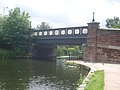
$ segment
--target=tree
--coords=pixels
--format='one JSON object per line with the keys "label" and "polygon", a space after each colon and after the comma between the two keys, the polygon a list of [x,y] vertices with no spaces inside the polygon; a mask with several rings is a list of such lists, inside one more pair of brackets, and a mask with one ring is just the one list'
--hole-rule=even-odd
{"label": "tree", "polygon": [[3,17],[0,16],[0,47],[1,49],[3,38],[3,34],[4,36],[3,31]]}
{"label": "tree", "polygon": [[6,22],[7,17],[6,16],[2,17],[0,15],[0,48],[6,48],[7,47],[6,44],[7,46],[5,39],[5,35],[3,31],[3,27],[5,22]]}
{"label": "tree", "polygon": [[37,25],[36,29],[42,30],[49,29],[52,27],[46,22],[42,22],[41,25]]}
{"label": "tree", "polygon": [[119,17],[114,17],[113,19],[109,19],[109,17],[106,21],[106,27],[111,28],[120,28],[120,21]]}
{"label": "tree", "polygon": [[20,9],[21,8],[13,8],[15,9],[11,9],[9,12],[9,14],[6,21],[3,26],[5,36],[5,40],[6,40],[8,45],[12,47],[11,48],[18,56],[23,55],[27,52],[28,43],[29,39],[29,30],[28,28],[30,27],[29,14],[24,11],[25,12],[21,12]]}

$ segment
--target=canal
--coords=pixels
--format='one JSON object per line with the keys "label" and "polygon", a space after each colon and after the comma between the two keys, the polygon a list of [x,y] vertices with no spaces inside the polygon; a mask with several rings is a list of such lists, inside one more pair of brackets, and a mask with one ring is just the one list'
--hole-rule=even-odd
{"label": "canal", "polygon": [[75,90],[76,86],[77,86],[76,83],[80,77],[80,75],[83,76],[87,75],[88,71],[84,66],[82,68],[82,66],[78,68],[79,67],[72,67],[64,64],[64,61],[66,60],[59,59],[55,61],[50,62],[52,61],[30,60],[0,60],[0,90]]}

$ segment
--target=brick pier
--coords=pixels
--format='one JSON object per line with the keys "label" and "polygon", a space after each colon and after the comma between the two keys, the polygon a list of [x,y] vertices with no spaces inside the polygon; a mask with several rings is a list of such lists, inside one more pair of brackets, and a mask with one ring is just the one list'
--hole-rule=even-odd
{"label": "brick pier", "polygon": [[97,62],[101,62],[105,63],[103,62],[116,63],[120,63],[120,29],[113,29],[109,28],[105,29],[99,27],[99,23],[97,22],[91,22],[93,23],[88,23],[88,29],[87,44],[86,50],[84,54],[84,60],[86,61]]}

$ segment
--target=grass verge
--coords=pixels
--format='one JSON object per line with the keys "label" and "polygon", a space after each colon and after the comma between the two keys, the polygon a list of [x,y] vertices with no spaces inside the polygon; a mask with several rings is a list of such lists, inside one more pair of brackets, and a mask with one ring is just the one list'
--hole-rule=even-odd
{"label": "grass verge", "polygon": [[104,70],[98,70],[100,71],[96,71],[92,78],[91,78],[89,82],[85,88],[85,90],[104,90]]}

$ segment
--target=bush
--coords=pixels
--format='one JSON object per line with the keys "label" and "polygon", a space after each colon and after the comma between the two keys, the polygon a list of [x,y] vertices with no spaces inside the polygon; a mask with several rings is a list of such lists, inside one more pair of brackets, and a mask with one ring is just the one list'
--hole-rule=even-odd
{"label": "bush", "polygon": [[10,58],[10,51],[4,49],[0,49],[0,59],[6,59]]}

